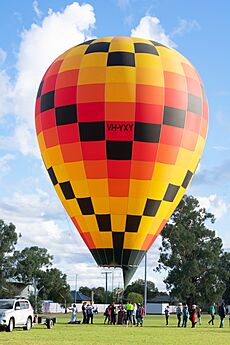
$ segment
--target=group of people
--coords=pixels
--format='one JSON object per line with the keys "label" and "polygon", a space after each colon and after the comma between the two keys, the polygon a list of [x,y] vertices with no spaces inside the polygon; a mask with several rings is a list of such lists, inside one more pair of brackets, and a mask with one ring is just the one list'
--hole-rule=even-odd
{"label": "group of people", "polygon": [[[185,304],[179,303],[176,309],[176,314],[178,322],[178,324],[177,322],[178,327],[182,327],[186,328],[189,320],[192,322],[192,327],[194,328],[196,323],[196,319],[197,311],[201,312],[200,311],[200,310],[197,306],[193,305],[192,306],[190,310],[189,309],[187,304]],[[170,309],[169,304],[165,309],[164,311],[166,323],[166,325],[169,325],[169,321]],[[201,318],[201,314],[200,312],[199,318]],[[181,323],[182,321],[182,325]]]}
{"label": "group of people", "polygon": [[120,304],[118,307],[113,303],[106,307],[104,314],[105,318],[104,320],[104,324],[111,324],[115,325],[116,324],[129,326],[139,326],[139,324],[142,328],[145,311],[143,305],[141,304],[132,303],[129,301],[126,305]]}
{"label": "group of people", "polygon": [[[201,310],[199,306],[194,304],[189,309],[187,303],[183,303],[185,304],[179,303],[176,309],[176,314],[178,322],[178,324],[177,322],[178,327],[182,327],[186,328],[189,320],[191,321],[192,328],[196,328],[195,327],[197,323],[201,324]],[[222,329],[225,316],[228,314],[228,310],[223,303],[219,306],[214,303],[210,306],[209,314],[210,313],[211,318],[208,323],[210,326],[210,324],[214,325],[215,314],[219,313],[218,314],[220,318],[220,326],[218,326]],[[170,307],[168,306],[164,310],[166,325],[170,324],[169,323]]]}
{"label": "group of people", "polygon": [[219,327],[222,328],[223,328],[224,322],[224,320],[229,311],[227,307],[225,305],[223,301],[218,307],[218,304],[213,303],[210,307],[209,313],[210,313],[211,318],[208,322],[209,325],[214,325],[215,315],[216,314],[218,314],[220,318],[220,323]]}
{"label": "group of people", "polygon": [[82,307],[82,312],[83,318],[82,323],[85,324],[89,324],[89,323],[93,324],[93,319],[94,313],[97,313],[97,309],[91,304],[93,303],[89,303],[83,302]]}
{"label": "group of people", "polygon": [[[96,311],[97,313],[97,311],[92,304],[93,303],[89,303],[83,302],[82,307],[83,320],[82,321],[83,324],[89,324],[89,323],[93,324],[93,316]],[[78,322],[77,317],[77,312],[78,312],[76,304],[73,304],[71,308],[68,308],[72,311],[71,320],[69,323],[74,324],[82,322],[79,320]]]}
{"label": "group of people", "polygon": [[[145,310],[142,304],[131,303],[130,301],[125,305],[121,303],[118,307],[113,303],[109,304],[106,308],[104,312],[104,324],[118,325],[135,326],[143,326],[143,322],[145,314]],[[177,326],[186,328],[188,324],[189,319],[191,323],[193,329],[199,321],[201,325],[201,310],[198,305],[193,305],[189,309],[187,304],[179,303],[176,309],[177,322]],[[226,308],[224,303],[222,303],[218,306],[217,304],[213,303],[209,309],[209,313],[211,318],[208,322],[209,325],[214,325],[215,315],[218,314],[220,318],[220,323],[219,327],[223,328],[224,323],[224,319],[228,313],[228,308]],[[94,313],[98,312],[96,307],[95,309],[92,303],[83,302],[82,307],[82,317],[83,315],[82,324],[93,324],[93,319]],[[77,319],[77,308],[75,303],[71,308],[68,308],[72,311],[72,315],[70,323],[81,323]],[[170,308],[168,304],[164,310],[166,325],[169,325]]]}

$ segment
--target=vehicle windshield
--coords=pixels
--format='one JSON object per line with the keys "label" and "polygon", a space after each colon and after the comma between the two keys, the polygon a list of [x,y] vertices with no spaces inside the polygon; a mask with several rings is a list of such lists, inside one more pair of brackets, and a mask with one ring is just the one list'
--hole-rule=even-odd
{"label": "vehicle windshield", "polygon": [[0,309],[12,309],[13,307],[13,302],[12,300],[6,301],[8,300],[0,300]]}

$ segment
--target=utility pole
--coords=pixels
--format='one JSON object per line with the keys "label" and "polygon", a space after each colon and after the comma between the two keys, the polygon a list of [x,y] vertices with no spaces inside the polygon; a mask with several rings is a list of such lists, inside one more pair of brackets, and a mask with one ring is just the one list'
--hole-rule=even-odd
{"label": "utility pole", "polygon": [[114,268],[112,271],[112,297],[114,300]]}
{"label": "utility pole", "polygon": [[144,288],[144,305],[145,313],[147,313],[147,251],[145,254],[145,275],[144,279],[145,283]]}
{"label": "utility pole", "polygon": [[106,293],[105,305],[106,303],[107,305],[107,301],[108,297],[107,295],[108,289],[108,274],[111,274],[113,272],[107,271],[106,272],[102,272],[102,274],[105,274],[105,285],[106,289],[105,287]]}
{"label": "utility pole", "polygon": [[75,280],[75,289],[74,298],[74,302],[76,305],[76,301],[77,297],[76,299],[77,295],[77,276],[78,276],[76,273]]}

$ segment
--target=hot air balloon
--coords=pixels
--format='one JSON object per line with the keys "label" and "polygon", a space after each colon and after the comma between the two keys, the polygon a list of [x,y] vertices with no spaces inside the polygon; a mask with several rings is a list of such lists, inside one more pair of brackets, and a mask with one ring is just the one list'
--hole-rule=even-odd
{"label": "hot air balloon", "polygon": [[150,247],[174,211],[189,184],[199,162],[205,143],[208,121],[208,107],[201,79],[192,64],[178,52],[157,42],[139,38],[123,37],[107,37],[100,39],[93,39],[73,47],[62,54],[50,65],[41,82],[36,98],[36,131],[42,157],[50,178],[61,201],[73,222],[99,266],[110,267],[121,267],[123,271],[125,287],[133,275],[146,252]]}

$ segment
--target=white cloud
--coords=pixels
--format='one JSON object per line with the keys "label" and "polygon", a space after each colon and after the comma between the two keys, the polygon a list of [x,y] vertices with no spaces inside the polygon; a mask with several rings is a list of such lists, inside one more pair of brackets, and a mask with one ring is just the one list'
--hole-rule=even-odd
{"label": "white cloud", "polygon": [[5,196],[0,199],[0,203],[1,217],[10,221],[15,222],[25,219],[29,222],[33,221],[40,221],[43,219],[48,220],[57,219],[61,209],[60,208],[61,206],[57,198],[54,197],[54,195],[50,195],[38,188],[34,189],[34,193],[28,194],[16,192],[9,197]]}
{"label": "white cloud", "polygon": [[187,33],[189,33],[194,30],[199,30],[200,28],[200,27],[199,23],[195,20],[194,19],[192,20],[180,19],[179,21],[179,25],[171,32],[170,36],[173,37],[178,36],[176,35],[182,36]]}
{"label": "white cloud", "polygon": [[146,17],[142,17],[137,27],[131,30],[131,37],[137,37],[149,39],[157,41],[167,46],[172,47],[176,47],[176,46],[175,42],[173,42],[168,34],[166,34],[164,29],[161,24],[159,19],[156,17],[148,16],[144,16]]}
{"label": "white cloud", "polygon": [[[24,154],[31,154],[38,155],[36,139],[34,132],[34,107],[35,99],[39,84],[45,71],[56,57],[71,47],[91,37],[91,32],[95,23],[95,14],[92,6],[88,4],[79,5],[76,1],[59,11],[55,12],[50,9],[47,16],[43,18],[41,24],[32,24],[30,28],[22,32],[16,66],[17,70],[17,79],[13,86],[8,76],[4,71],[0,71],[0,114],[5,115],[11,111],[16,118],[16,128],[13,140],[17,144],[17,148]],[[38,9],[36,0],[33,7]]]}
{"label": "white cloud", "polygon": [[131,37],[139,37],[154,40],[159,42],[167,46],[175,48],[178,45],[172,40],[176,36],[182,36],[187,33],[189,33],[193,30],[199,30],[200,28],[199,23],[195,20],[179,19],[179,25],[173,29],[171,33],[166,34],[165,30],[162,26],[160,22],[159,18],[147,15],[142,17],[137,27],[131,30]]}
{"label": "white cloud", "polygon": [[12,111],[12,105],[13,91],[13,87],[11,83],[10,77],[8,75],[5,70],[0,70],[0,118],[8,114]]}
{"label": "white cloud", "polygon": [[229,151],[230,149],[230,147],[228,147],[219,145],[217,146],[213,146],[213,149],[220,152]]}
{"label": "white cloud", "polygon": [[[75,275],[78,274],[79,287],[82,285],[91,287],[96,286],[104,286],[105,282],[104,275],[100,274],[105,270],[97,266],[90,252],[72,223],[66,214],[61,204],[56,196],[49,194],[49,192],[37,188],[34,193],[28,194],[15,193],[9,197],[2,197],[0,200],[0,211],[1,217],[7,223],[11,222],[16,225],[17,232],[23,235],[18,241],[18,250],[25,247],[36,246],[46,248],[50,254],[54,256],[54,266],[58,267],[60,270],[68,275],[69,282],[73,288]],[[156,265],[159,257],[159,248],[161,241],[160,235],[148,253],[148,279],[154,281],[157,285],[159,289],[164,290],[165,286],[162,282],[164,275],[153,272],[154,265]],[[118,268],[114,270],[114,287],[122,287],[123,284],[122,271]],[[133,281],[139,278],[144,279],[144,259],[136,272],[132,280]],[[111,289],[111,279],[109,284]],[[113,267],[109,270],[113,271]]]}
{"label": "white cloud", "polygon": [[130,0],[117,0],[117,4],[119,8],[120,7],[123,11],[124,10],[130,5]]}
{"label": "white cloud", "polygon": [[2,136],[4,135],[0,136],[0,149],[6,151],[17,151],[18,148],[15,136]]}
{"label": "white cloud", "polygon": [[1,218],[7,223],[11,222],[16,225],[17,234],[21,233],[22,237],[18,241],[17,249],[21,249],[25,247],[36,246],[46,248],[50,254],[54,256],[54,264],[64,272],[69,272],[79,265],[85,265],[85,274],[87,277],[87,269],[89,269],[89,274],[94,268],[94,273],[92,277],[97,275],[97,267],[87,248],[71,221],[67,217],[63,207],[56,196],[37,188],[34,193],[29,194],[15,193],[9,197],[2,197],[0,201],[0,210]]}
{"label": "white cloud", "polygon": [[132,25],[133,19],[134,19],[132,14],[127,16],[124,18],[124,24],[130,26]]}
{"label": "white cloud", "polygon": [[7,54],[1,47],[0,50],[0,64],[3,64],[5,62],[7,55]]}
{"label": "white cloud", "polygon": [[2,175],[9,171],[10,169],[9,165],[8,163],[13,160],[15,159],[14,155],[10,154],[6,154],[0,157],[0,169],[1,175]]}
{"label": "white cloud", "polygon": [[213,195],[205,196],[196,196],[196,197],[199,201],[200,205],[205,208],[206,208],[206,210],[214,214],[215,218],[219,219],[224,217],[230,210],[230,204],[228,204],[224,198],[215,194],[211,194]]}
{"label": "white cloud", "polygon": [[39,7],[38,3],[39,2],[35,0],[34,2],[33,0],[33,5],[32,3],[33,9],[38,18],[40,18],[43,14]]}

